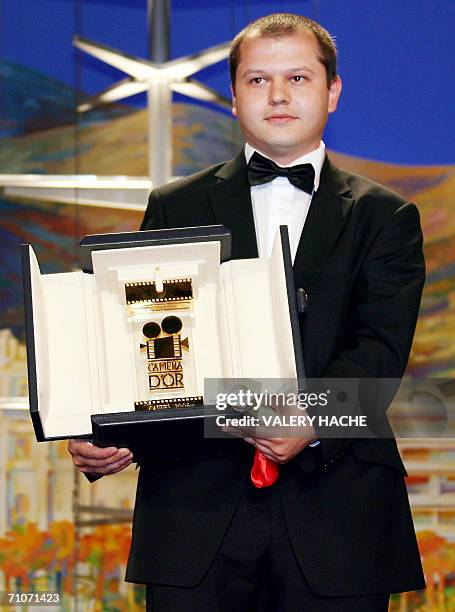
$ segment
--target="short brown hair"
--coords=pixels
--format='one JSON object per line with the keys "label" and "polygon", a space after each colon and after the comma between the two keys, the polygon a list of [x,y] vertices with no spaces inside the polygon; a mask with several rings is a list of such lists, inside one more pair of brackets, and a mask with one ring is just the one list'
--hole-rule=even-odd
{"label": "short brown hair", "polygon": [[245,38],[254,36],[265,37],[275,37],[291,35],[298,31],[303,29],[308,31],[316,37],[320,52],[320,61],[324,65],[326,72],[328,86],[330,86],[337,74],[337,51],[334,39],[327,30],[318,23],[306,17],[289,13],[276,13],[259,18],[252,22],[236,35],[232,42],[229,55],[229,65],[231,82],[234,89],[235,84],[236,72],[240,59],[240,55],[241,45]]}

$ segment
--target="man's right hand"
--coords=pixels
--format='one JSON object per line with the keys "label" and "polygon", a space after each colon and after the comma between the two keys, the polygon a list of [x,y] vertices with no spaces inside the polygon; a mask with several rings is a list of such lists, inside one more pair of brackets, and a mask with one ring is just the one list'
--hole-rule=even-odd
{"label": "man's right hand", "polygon": [[96,475],[106,475],[116,473],[126,468],[131,464],[133,455],[129,449],[112,447],[102,448],[95,446],[91,443],[86,441],[71,439],[68,443],[68,450],[72,457],[73,462],[80,472]]}

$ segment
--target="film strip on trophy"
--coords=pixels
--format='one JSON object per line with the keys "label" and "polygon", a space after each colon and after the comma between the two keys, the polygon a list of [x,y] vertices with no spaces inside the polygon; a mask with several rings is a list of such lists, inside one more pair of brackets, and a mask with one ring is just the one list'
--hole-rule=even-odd
{"label": "film strip on trophy", "polygon": [[192,328],[194,319],[193,306],[193,288],[191,278],[161,280],[159,268],[156,268],[154,281],[130,282],[125,284],[125,292],[128,320],[133,329],[135,348],[138,397],[135,403],[135,410],[157,410],[169,408],[180,408],[203,404],[203,397],[196,394],[196,377]]}

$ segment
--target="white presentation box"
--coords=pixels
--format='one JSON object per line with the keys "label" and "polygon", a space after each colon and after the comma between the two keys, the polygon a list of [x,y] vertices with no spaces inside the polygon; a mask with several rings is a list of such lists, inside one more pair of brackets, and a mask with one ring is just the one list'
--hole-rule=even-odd
{"label": "white presentation box", "polygon": [[135,443],[162,440],[171,435],[201,435],[204,419],[217,416],[213,397],[204,396],[205,379],[261,380],[276,379],[295,380],[297,388],[303,387],[304,371],[299,322],[299,302],[294,283],[287,227],[280,227],[270,258],[230,260],[230,232],[222,226],[199,227],[89,236],[81,241],[82,271],[42,275],[31,245],[22,245],[22,253],[30,407],[37,441],[79,437],[90,438],[96,444],[134,447]]}

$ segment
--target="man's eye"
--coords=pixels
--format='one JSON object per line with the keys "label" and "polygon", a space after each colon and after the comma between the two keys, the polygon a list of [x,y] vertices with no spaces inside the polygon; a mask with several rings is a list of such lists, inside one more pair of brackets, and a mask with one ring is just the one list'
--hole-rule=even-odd
{"label": "man's eye", "polygon": [[306,78],[302,75],[295,75],[291,77],[294,82],[303,82],[305,79]]}
{"label": "man's eye", "polygon": [[263,78],[261,77],[253,77],[250,82],[254,84],[261,84],[263,82]]}

